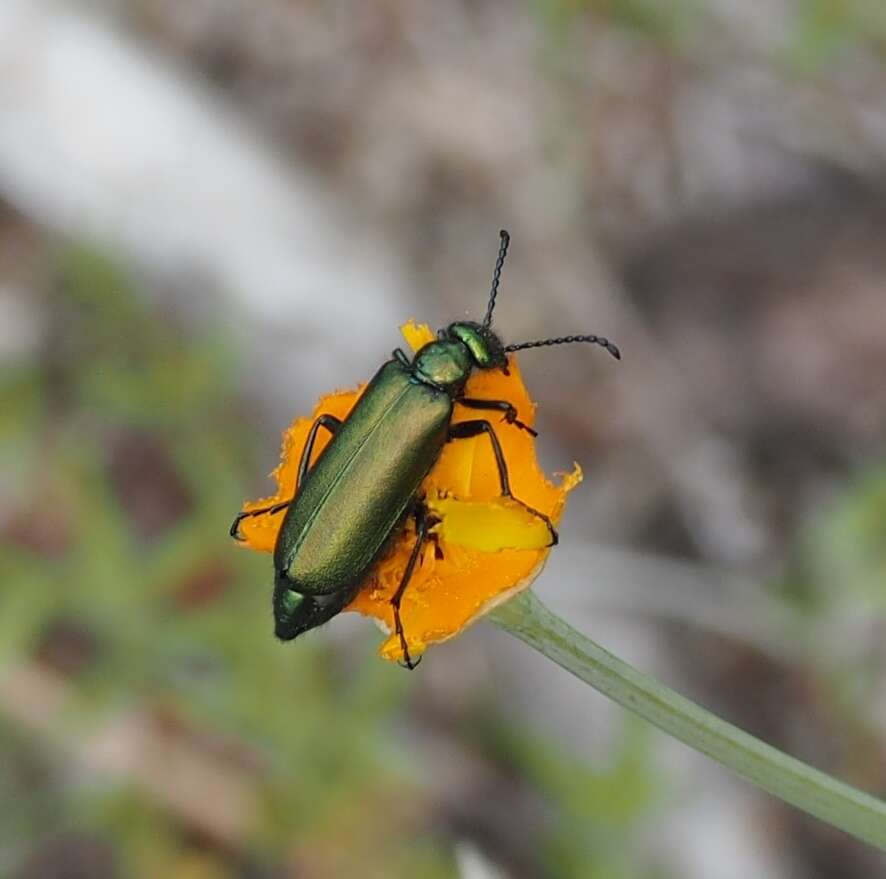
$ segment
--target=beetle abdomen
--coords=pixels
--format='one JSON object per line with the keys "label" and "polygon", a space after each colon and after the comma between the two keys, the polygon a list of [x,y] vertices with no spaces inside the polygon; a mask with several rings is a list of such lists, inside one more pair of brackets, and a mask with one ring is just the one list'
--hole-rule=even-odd
{"label": "beetle abdomen", "polygon": [[360,583],[380,554],[446,442],[453,405],[448,394],[413,378],[407,368],[392,360],[381,368],[313,467],[285,516],[275,550],[275,567],[291,584],[292,589],[305,594],[324,594],[343,590]]}

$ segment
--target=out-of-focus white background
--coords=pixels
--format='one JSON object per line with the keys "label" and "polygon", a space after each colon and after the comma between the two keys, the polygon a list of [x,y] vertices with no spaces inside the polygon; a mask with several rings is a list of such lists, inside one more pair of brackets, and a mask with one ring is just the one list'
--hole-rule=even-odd
{"label": "out-of-focus white background", "polygon": [[549,604],[616,653],[783,749],[877,794],[886,786],[883,634],[886,584],[886,15],[869,2],[584,0],[342,3],[5,0],[0,6],[0,676],[0,873],[18,876],[345,877],[872,877],[885,866],[872,850],[783,806],[622,712],[484,624],[439,649],[411,676],[373,658],[378,635],[366,621],[346,616],[290,646],[270,638],[268,561],[230,548],[225,532],[242,499],[266,493],[282,427],[326,391],[364,381],[399,342],[397,326],[412,316],[435,325],[483,314],[500,227],[513,234],[495,324],[508,342],[590,331],[618,341],[622,363],[583,347],[528,351],[520,362],[539,408],[540,452],[550,471],[581,461],[587,480],[572,496],[558,547],[536,587]]}

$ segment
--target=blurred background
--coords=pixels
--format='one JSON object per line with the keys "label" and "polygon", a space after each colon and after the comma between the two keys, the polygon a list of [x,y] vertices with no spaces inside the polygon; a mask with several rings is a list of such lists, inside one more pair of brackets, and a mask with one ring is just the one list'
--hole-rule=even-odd
{"label": "blurred background", "polygon": [[542,462],[553,472],[581,462],[587,479],[572,496],[557,549],[535,587],[546,602],[609,649],[778,747],[876,794],[886,791],[886,11],[867,0],[599,0],[308,2],[304,0],[1,0],[0,26],[0,876],[29,877],[411,877],[657,879],[883,876],[886,861],[871,849],[777,802],[626,714],[486,623],[434,650],[412,675],[375,657],[379,632],[351,614],[287,646],[271,637],[269,558],[232,547],[226,531],[242,500],[268,494],[282,428],[325,392],[364,381],[399,342],[398,325],[412,316],[435,325],[482,316],[501,226],[514,236],[495,321],[507,341],[595,331],[619,342],[623,362],[581,346],[526,353],[521,365],[539,406]]}

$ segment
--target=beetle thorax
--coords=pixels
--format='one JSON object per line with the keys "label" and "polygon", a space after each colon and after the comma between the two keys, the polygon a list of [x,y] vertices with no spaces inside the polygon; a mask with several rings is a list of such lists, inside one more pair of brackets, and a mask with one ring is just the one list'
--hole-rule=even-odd
{"label": "beetle thorax", "polygon": [[470,374],[474,365],[470,352],[459,340],[437,340],[426,345],[417,353],[412,366],[419,377],[454,394],[461,390]]}

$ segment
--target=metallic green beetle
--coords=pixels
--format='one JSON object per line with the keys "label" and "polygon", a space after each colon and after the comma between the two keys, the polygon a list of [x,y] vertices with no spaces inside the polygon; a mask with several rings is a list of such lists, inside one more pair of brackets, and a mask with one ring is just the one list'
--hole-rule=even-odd
{"label": "metallic green beetle", "polygon": [[[406,667],[415,668],[408,651],[400,615],[400,603],[433,522],[426,510],[419,488],[447,442],[487,434],[496,458],[502,495],[516,500],[511,492],[506,462],[493,426],[488,420],[480,419],[451,424],[455,403],[472,409],[502,412],[505,421],[535,435],[533,430],[518,420],[514,406],[507,401],[465,398],[463,391],[473,369],[507,369],[507,353],[527,348],[579,342],[598,343],[619,359],[617,346],[596,335],[572,336],[504,346],[490,326],[510,235],[503,230],[484,322],[454,322],[438,333],[438,338],[421,348],[412,360],[399,348],[376,373],[344,421],[327,414],[318,416],[311,428],[299,464],[295,496],[289,501],[237,515],[231,527],[231,536],[240,540],[239,523],[245,517],[286,511],[274,549],[275,582],[273,603],[276,637],[288,641],[337,615],[351,600],[392,539],[398,535],[412,516],[416,522],[416,540],[398,590],[392,599],[395,629],[400,638]],[[313,463],[312,450],[320,428],[330,431],[332,439]],[[554,545],[558,534],[546,515],[527,506],[528,510],[546,522]]]}

